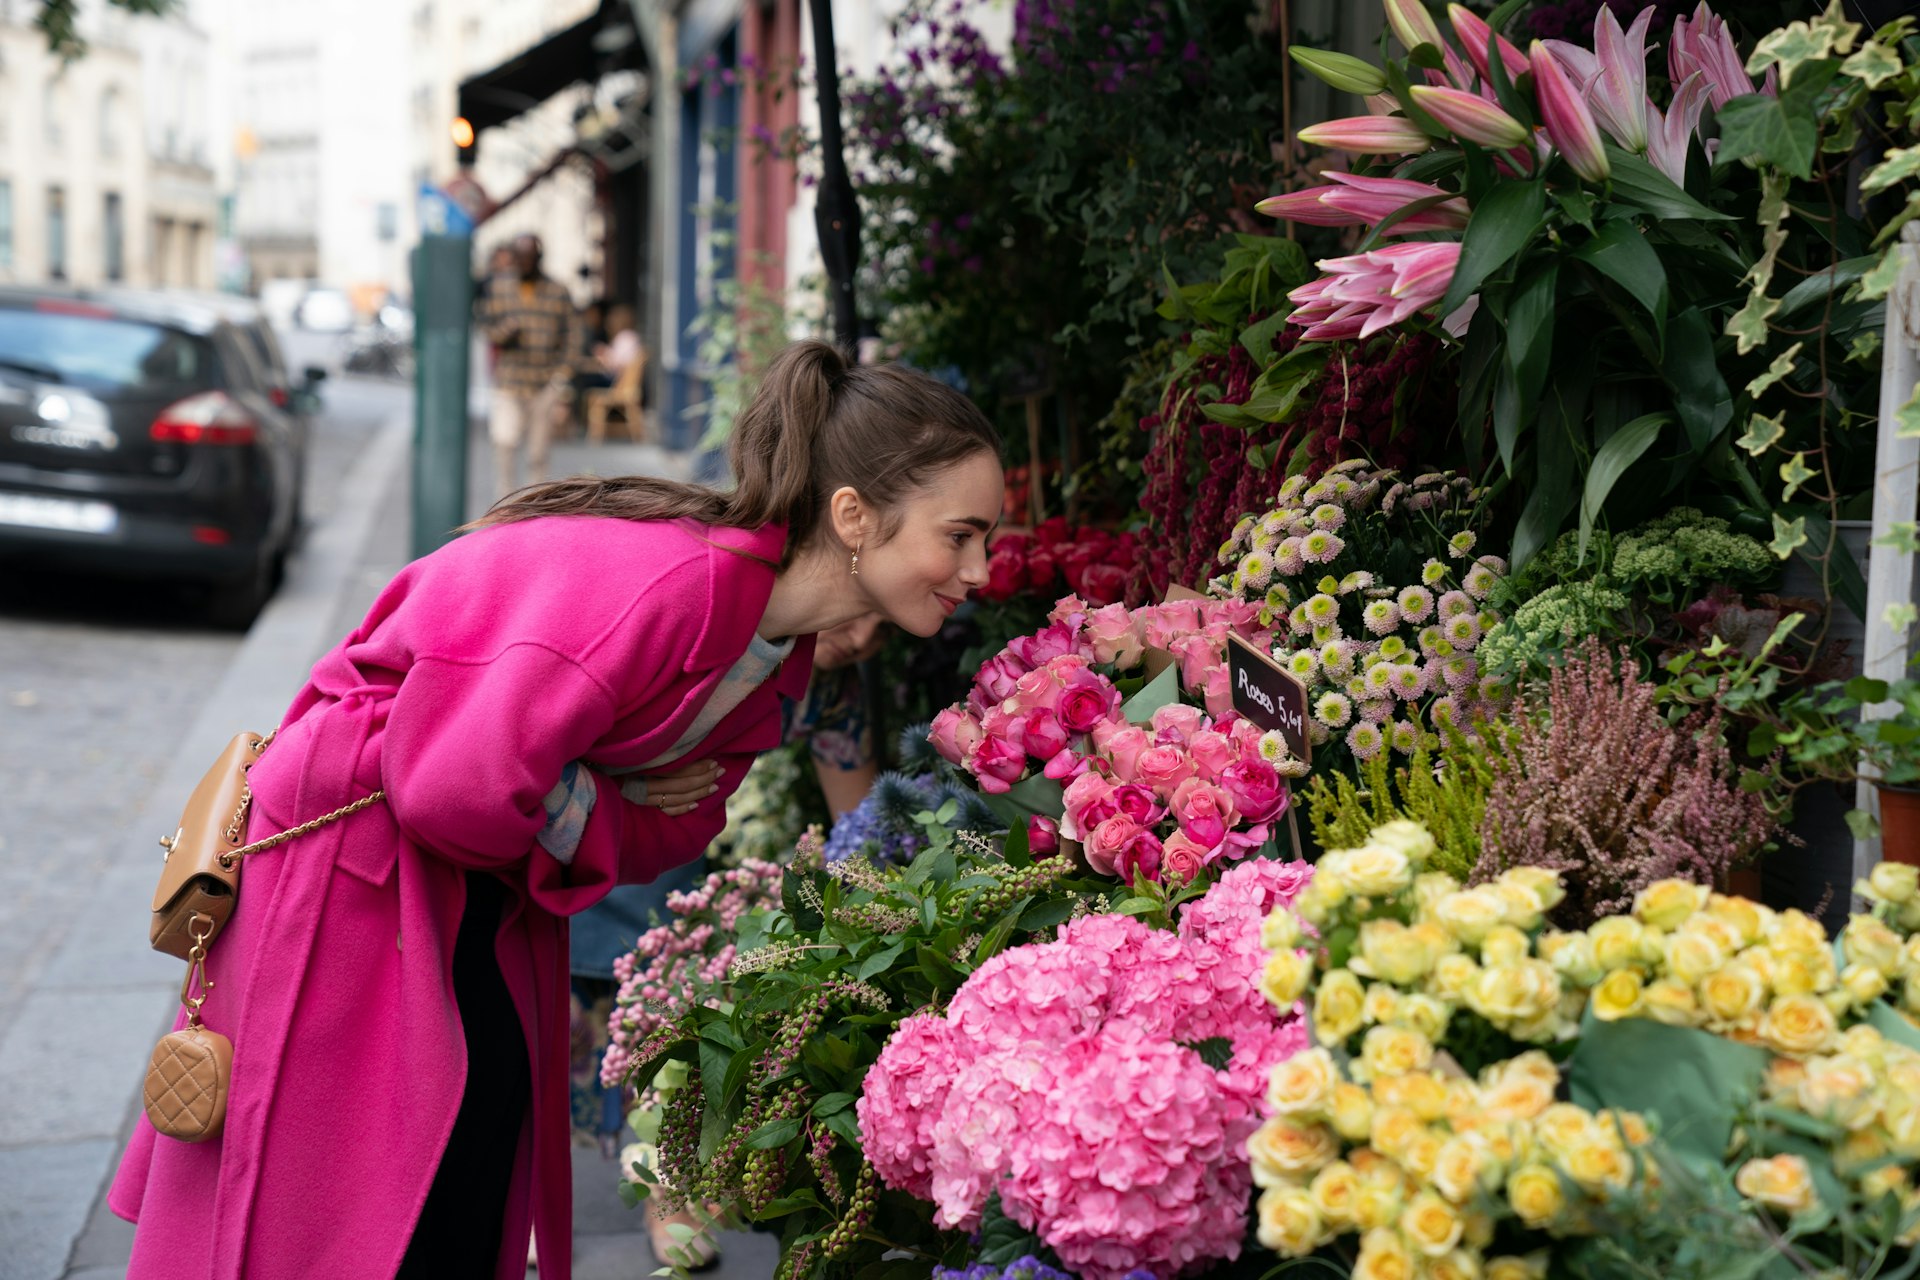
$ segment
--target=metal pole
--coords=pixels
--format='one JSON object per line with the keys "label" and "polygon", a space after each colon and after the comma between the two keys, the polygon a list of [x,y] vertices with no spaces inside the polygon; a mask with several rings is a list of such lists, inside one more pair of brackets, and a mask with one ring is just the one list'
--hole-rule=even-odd
{"label": "metal pole", "polygon": [[413,253],[416,371],[412,498],[412,553],[417,559],[452,540],[455,528],[465,522],[468,455],[468,402],[472,300],[471,241],[466,235],[424,235]]}
{"label": "metal pole", "polygon": [[860,234],[858,200],[845,165],[831,0],[809,0],[815,56],[823,170],[816,207],[816,226],[827,276],[837,344],[850,353],[857,350],[859,332],[853,277],[860,261]]}

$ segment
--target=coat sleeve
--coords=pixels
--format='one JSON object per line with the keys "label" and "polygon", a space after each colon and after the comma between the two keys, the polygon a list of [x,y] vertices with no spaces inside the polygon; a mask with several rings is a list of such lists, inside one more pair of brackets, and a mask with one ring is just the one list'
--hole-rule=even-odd
{"label": "coat sleeve", "polygon": [[[567,915],[590,906],[618,882],[648,880],[699,855],[724,823],[724,788],[678,819],[627,801],[611,781],[598,778],[595,804],[570,868],[537,846],[536,838],[546,819],[543,801],[569,762],[582,757],[611,726],[617,713],[613,693],[577,662],[538,643],[518,643],[481,662],[423,656],[409,669],[392,703],[382,749],[382,773],[389,804],[402,833],[422,848],[464,867],[526,873],[528,888],[546,909]],[[725,762],[732,781],[746,769],[743,760]]]}

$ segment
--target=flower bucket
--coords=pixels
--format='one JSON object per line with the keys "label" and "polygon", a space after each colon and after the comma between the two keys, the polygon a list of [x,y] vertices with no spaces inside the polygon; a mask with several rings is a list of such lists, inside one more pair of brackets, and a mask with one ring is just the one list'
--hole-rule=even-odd
{"label": "flower bucket", "polygon": [[1882,785],[1878,789],[1882,835],[1882,856],[1889,861],[1920,865],[1920,789]]}

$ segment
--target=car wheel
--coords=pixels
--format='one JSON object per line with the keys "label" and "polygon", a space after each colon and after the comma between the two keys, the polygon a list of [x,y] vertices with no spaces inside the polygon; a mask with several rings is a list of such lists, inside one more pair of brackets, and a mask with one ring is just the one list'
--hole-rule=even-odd
{"label": "car wheel", "polygon": [[271,596],[277,584],[279,556],[263,555],[255,566],[240,578],[218,581],[212,584],[208,614],[214,625],[223,629],[244,630],[249,628]]}

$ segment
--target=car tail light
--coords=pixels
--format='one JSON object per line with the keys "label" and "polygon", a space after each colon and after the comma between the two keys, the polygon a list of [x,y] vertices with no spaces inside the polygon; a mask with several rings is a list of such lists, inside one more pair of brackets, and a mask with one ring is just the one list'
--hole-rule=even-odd
{"label": "car tail light", "polygon": [[283,409],[288,407],[291,401],[290,392],[284,387],[274,386],[268,392],[270,402],[277,408]]}
{"label": "car tail light", "polygon": [[213,526],[196,525],[192,527],[191,533],[195,541],[204,545],[222,546],[231,543],[231,535],[227,530]]}
{"label": "car tail light", "polygon": [[255,443],[258,433],[257,424],[247,412],[223,392],[213,391],[191,396],[164,409],[150,426],[149,437],[156,442],[196,445],[245,445]]}

